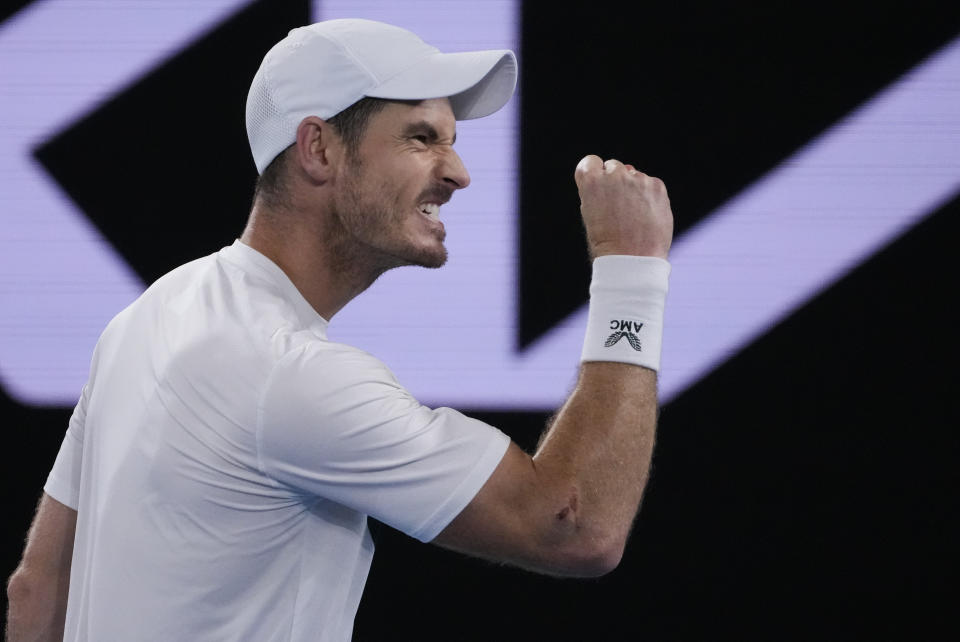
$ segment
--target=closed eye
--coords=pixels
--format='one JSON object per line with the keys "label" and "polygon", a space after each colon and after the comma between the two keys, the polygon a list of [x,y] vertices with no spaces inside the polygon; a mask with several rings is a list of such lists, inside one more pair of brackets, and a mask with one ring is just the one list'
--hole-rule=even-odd
{"label": "closed eye", "polygon": [[[448,144],[442,140],[436,128],[430,123],[426,121],[420,121],[409,123],[404,129],[402,133],[407,139],[416,141],[422,144],[429,145],[437,143]],[[456,142],[456,133],[454,131],[449,143],[451,145]]]}

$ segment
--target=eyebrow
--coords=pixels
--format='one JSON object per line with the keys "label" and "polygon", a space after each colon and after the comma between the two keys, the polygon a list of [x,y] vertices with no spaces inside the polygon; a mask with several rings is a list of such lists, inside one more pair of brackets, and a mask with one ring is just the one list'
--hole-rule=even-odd
{"label": "eyebrow", "polygon": [[[403,132],[405,136],[414,135],[424,133],[432,143],[440,139],[440,135],[434,126],[430,123],[424,120],[422,120],[408,124],[404,129]],[[453,136],[451,144],[455,144],[457,139],[456,131]]]}

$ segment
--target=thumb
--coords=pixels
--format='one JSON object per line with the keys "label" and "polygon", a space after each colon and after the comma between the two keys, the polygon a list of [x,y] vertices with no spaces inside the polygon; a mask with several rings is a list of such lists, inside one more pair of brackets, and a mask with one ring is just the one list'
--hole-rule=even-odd
{"label": "thumb", "polygon": [[603,171],[603,162],[601,158],[595,155],[586,155],[577,165],[574,178],[578,188],[580,187],[585,177],[589,174]]}

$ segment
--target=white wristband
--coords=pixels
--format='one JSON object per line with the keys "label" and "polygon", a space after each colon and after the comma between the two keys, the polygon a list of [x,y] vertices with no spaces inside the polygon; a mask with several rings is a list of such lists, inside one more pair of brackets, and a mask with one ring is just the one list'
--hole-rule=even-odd
{"label": "white wristband", "polygon": [[581,361],[608,361],[628,363],[658,370],[660,363],[664,307],[668,286],[670,265],[666,260],[654,257],[608,255],[596,258],[593,262],[588,321]]}

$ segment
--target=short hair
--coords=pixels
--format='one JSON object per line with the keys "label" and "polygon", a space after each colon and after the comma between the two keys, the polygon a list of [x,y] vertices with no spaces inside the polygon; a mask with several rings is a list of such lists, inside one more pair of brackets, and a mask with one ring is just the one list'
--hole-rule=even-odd
{"label": "short hair", "polygon": [[334,127],[346,147],[348,155],[352,158],[356,158],[359,151],[359,147],[371,117],[382,110],[390,101],[379,98],[364,97],[344,110],[325,121]]}
{"label": "short hair", "polygon": [[287,206],[286,191],[286,170],[288,153],[295,144],[286,148],[272,160],[256,180],[254,191],[254,201],[259,200],[270,209],[277,209]]}
{"label": "short hair", "polygon": [[[347,151],[347,157],[353,161],[357,158],[361,142],[371,117],[383,109],[389,101],[384,99],[365,97],[325,121],[332,126],[344,143]],[[260,199],[269,208],[279,208],[287,205],[286,194],[287,163],[289,151],[296,143],[286,148],[272,160],[256,180],[254,192],[254,200]]]}

